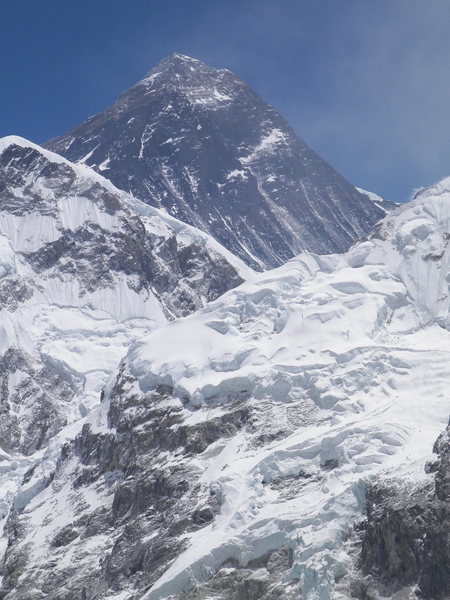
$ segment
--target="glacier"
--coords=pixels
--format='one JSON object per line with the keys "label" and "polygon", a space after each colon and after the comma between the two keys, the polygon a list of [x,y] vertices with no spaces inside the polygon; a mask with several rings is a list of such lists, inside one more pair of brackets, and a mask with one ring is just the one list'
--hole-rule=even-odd
{"label": "glacier", "polygon": [[[60,455],[43,478],[39,470],[29,472],[8,518],[4,578],[8,600],[36,600],[49,591],[55,600],[74,598],[164,600],[221,600],[246,591],[248,598],[307,598],[311,600],[350,598],[353,580],[358,577],[358,524],[365,518],[366,492],[374,482],[396,480],[400,486],[431,484],[433,475],[425,466],[433,458],[433,443],[447,425],[449,410],[449,301],[450,177],[418,193],[411,202],[388,213],[367,238],[340,255],[301,254],[276,269],[262,273],[246,272],[242,283],[190,314],[170,321],[163,319],[127,338],[118,368],[119,351],[109,365],[94,368],[110,376],[92,379],[93,396],[82,419],[75,421],[76,431],[67,436]],[[18,259],[5,244],[1,247],[5,272],[14,272]],[[50,346],[48,353],[67,364],[63,349]],[[112,350],[98,347],[99,360],[106,360]],[[101,402],[96,404],[93,397],[102,387]]]}

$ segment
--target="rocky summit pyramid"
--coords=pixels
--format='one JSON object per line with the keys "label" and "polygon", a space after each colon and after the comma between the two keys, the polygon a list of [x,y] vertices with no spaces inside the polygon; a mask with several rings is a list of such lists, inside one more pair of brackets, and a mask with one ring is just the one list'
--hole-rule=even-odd
{"label": "rocky summit pyramid", "polygon": [[86,163],[121,188],[149,204],[164,209],[173,216],[208,233],[251,266],[261,269],[277,266],[303,250],[319,253],[344,252],[387,212],[350,184],[300,139],[276,110],[265,103],[249,86],[228,70],[211,68],[198,60],[174,53],[160,62],[139,82],[121,95],[116,103],[68,133],[47,143],[46,147],[73,161]]}

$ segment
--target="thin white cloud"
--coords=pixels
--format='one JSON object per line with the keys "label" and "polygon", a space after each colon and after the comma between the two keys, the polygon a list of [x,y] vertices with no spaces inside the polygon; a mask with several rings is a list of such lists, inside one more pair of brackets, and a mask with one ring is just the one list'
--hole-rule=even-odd
{"label": "thin white cloud", "polygon": [[[330,155],[335,156],[337,140],[342,143],[342,152],[357,164],[359,169],[364,170],[363,160],[367,159],[366,172],[373,171],[374,177],[395,177],[395,169],[404,170],[404,178],[411,174],[411,186],[430,183],[432,179],[450,174],[450,37],[447,32],[450,21],[450,2],[442,0],[391,0],[390,4],[372,2],[372,10],[367,10],[369,4],[362,0],[359,10],[346,12],[347,22],[338,24],[343,33],[353,38],[354,51],[335,63],[328,110],[324,111],[323,103],[317,110],[314,106],[302,107],[303,116],[307,116],[306,134],[312,143],[315,139],[320,146],[332,145]],[[300,131],[302,124],[297,120],[296,126]]]}

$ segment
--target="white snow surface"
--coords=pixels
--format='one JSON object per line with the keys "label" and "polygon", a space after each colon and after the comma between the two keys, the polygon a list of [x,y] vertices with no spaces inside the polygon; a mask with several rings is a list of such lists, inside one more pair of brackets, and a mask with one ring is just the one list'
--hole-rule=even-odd
{"label": "white snow surface", "polygon": [[[327,256],[301,255],[276,270],[257,275],[192,316],[171,323],[138,340],[129,351],[125,365],[144,393],[162,383],[174,386],[176,396],[188,404],[186,419],[204,420],[217,406],[224,410],[237,393],[251,393],[252,402],[267,409],[260,434],[284,433],[262,447],[255,447],[245,430],[232,439],[219,441],[217,449],[197,458],[203,485],[220,491],[223,499],[221,512],[211,524],[190,535],[188,550],[181,554],[141,600],[159,600],[188,589],[211,576],[227,560],[234,557],[242,564],[286,543],[295,551],[290,577],[298,578],[305,599],[341,598],[333,583],[349,564],[343,540],[356,519],[362,517],[365,486],[376,478],[397,477],[417,482],[425,478],[424,463],[431,458],[433,443],[448,421],[450,409],[450,340],[449,299],[450,179],[446,179],[387,216],[370,240],[355,245],[347,254]],[[269,485],[276,478],[297,477],[303,472],[309,475],[292,495],[284,495]]]}
{"label": "white snow surface", "polygon": [[[370,200],[380,208],[385,211],[386,214],[392,209],[386,205],[393,204],[388,200],[371,191],[366,190],[362,188],[356,187],[356,190],[370,198]],[[398,206],[400,203],[393,203]]]}
{"label": "white snow surface", "polygon": [[[83,382],[70,410],[68,426],[39,454],[28,458],[1,454],[0,503],[4,515],[11,503],[28,509],[36,528],[32,553],[36,558],[55,532],[42,516],[55,509],[59,528],[72,518],[69,502],[57,505],[49,487],[40,491],[37,476],[16,492],[24,470],[39,459],[44,480],[54,468],[62,442],[74,437],[85,421],[95,430],[107,431],[108,396],[119,361],[132,343],[122,366],[134,379],[143,393],[163,383],[174,387],[175,401],[184,404],[185,424],[209,419],[213,411],[225,412],[235,398],[244,393],[259,410],[258,432],[272,441],[257,446],[254,435],[244,429],[233,437],[220,440],[193,461],[201,472],[201,486],[222,496],[221,512],[212,523],[188,535],[189,545],[141,600],[165,600],[210,577],[225,561],[235,557],[242,564],[287,543],[295,555],[290,577],[299,579],[303,595],[310,600],[341,598],[333,583],[351,564],[343,542],[351,527],[363,514],[365,485],[377,478],[396,477],[418,481],[425,477],[424,464],[431,456],[433,443],[448,421],[450,386],[449,251],[450,227],[450,178],[418,194],[415,200],[389,214],[368,241],[357,244],[345,255],[316,256],[303,253],[278,269],[256,275],[234,259],[248,281],[191,316],[168,323],[156,299],[131,290],[124,275],[113,286],[81,296],[78,282],[65,276],[36,279],[21,254],[54,239],[61,227],[75,229],[86,220],[98,222],[110,233],[120,224],[84,198],[66,198],[58,203],[55,216],[41,215],[33,221],[0,212],[0,279],[16,273],[31,281],[35,294],[14,312],[1,309],[0,347],[3,353],[12,343],[43,357],[65,376],[80,377]],[[229,257],[210,237],[114,189],[112,185],[84,165],[74,165],[15,136],[0,141],[0,154],[13,143],[37,149],[50,161],[68,163],[80,178],[94,178],[124,199],[130,209],[141,215],[147,228],[201,242]],[[88,506],[112,502],[89,489]],[[270,483],[291,480],[288,492]],[[106,384],[105,402],[98,406],[100,390]],[[266,143],[279,143],[275,136]]]}
{"label": "white snow surface", "polygon": [[[68,426],[51,445],[46,454],[46,461],[54,466],[62,441],[78,432],[85,416],[93,408],[98,406],[101,391],[110,375],[115,371],[131,342],[149,331],[166,323],[167,319],[158,297],[147,290],[135,291],[132,277],[122,273],[115,273],[113,285],[99,287],[93,291],[82,290],[83,283],[69,273],[50,269],[42,273],[34,272],[22,253],[36,252],[46,244],[60,238],[63,230],[75,231],[86,222],[102,229],[106,234],[121,230],[123,216],[141,215],[145,226],[151,232],[166,237],[175,234],[180,247],[194,243],[224,257],[246,278],[253,271],[209,236],[157,209],[151,207],[118,190],[108,181],[83,164],[73,164],[61,157],[17,136],[0,139],[0,155],[13,146],[36,150],[50,163],[66,164],[74,171],[78,182],[79,195],[57,199],[55,206],[51,187],[35,179],[32,172],[21,189],[14,190],[18,198],[31,188],[53,208],[48,214],[41,214],[39,210],[12,215],[0,202],[0,280],[15,276],[28,285],[34,294],[14,308],[4,306],[0,307],[0,351],[3,355],[10,347],[17,347],[48,366],[65,380],[80,381],[74,401],[65,408]],[[0,520],[6,516],[24,472],[42,458],[42,451],[30,457],[2,452],[0,458]],[[111,214],[90,199],[83,196],[83,189],[91,186],[94,181],[118,198],[124,207],[115,214]],[[21,382],[17,375],[10,380],[10,388]]]}

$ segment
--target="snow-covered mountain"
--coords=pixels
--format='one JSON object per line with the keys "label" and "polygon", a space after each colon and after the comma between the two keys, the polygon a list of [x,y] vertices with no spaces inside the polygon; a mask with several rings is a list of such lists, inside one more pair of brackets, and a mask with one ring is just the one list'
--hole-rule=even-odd
{"label": "snow-covered mountain", "polygon": [[63,136],[48,142],[47,147],[71,160],[88,164],[123,189],[151,205],[163,208],[172,215],[210,234],[232,252],[257,269],[277,266],[303,250],[321,253],[346,251],[354,241],[363,236],[391,207],[375,203],[352,186],[299,138],[279,114],[260,99],[256,93],[230,71],[211,68],[199,61],[179,54],[174,54],[161,62],[133,87],[122,94],[115,104]]}
{"label": "snow-covered mountain", "polygon": [[401,203],[394,202],[380,196],[374,193],[361,188],[357,187],[357,191],[366,196],[379,208],[386,214],[391,211],[395,208],[401,205]]}
{"label": "snow-covered mountain", "polygon": [[[86,166],[76,165],[21,138],[9,137],[0,140],[0,476],[0,520],[7,515],[16,488],[26,470],[34,465],[49,443],[55,455],[65,435],[74,436],[71,424],[78,423],[98,401],[101,390],[134,339],[176,317],[188,314],[242,282],[252,271],[207,235],[129,196]],[[53,467],[40,464],[39,473],[49,473]],[[23,501],[15,499],[17,507]]]}
{"label": "snow-covered mountain", "polygon": [[[7,526],[8,542],[4,571],[6,599],[99,600],[238,600],[380,598],[408,597],[415,592],[428,600],[449,597],[448,550],[450,441],[447,433],[440,435],[433,462],[433,444],[448,422],[450,388],[450,267],[450,178],[418,194],[414,201],[388,214],[368,239],[341,255],[301,255],[277,269],[256,275],[192,315],[163,325],[132,344],[115,377],[110,377],[99,406],[85,417],[79,436],[66,444],[52,473],[39,466],[28,473]],[[421,510],[431,519],[424,522]]]}

